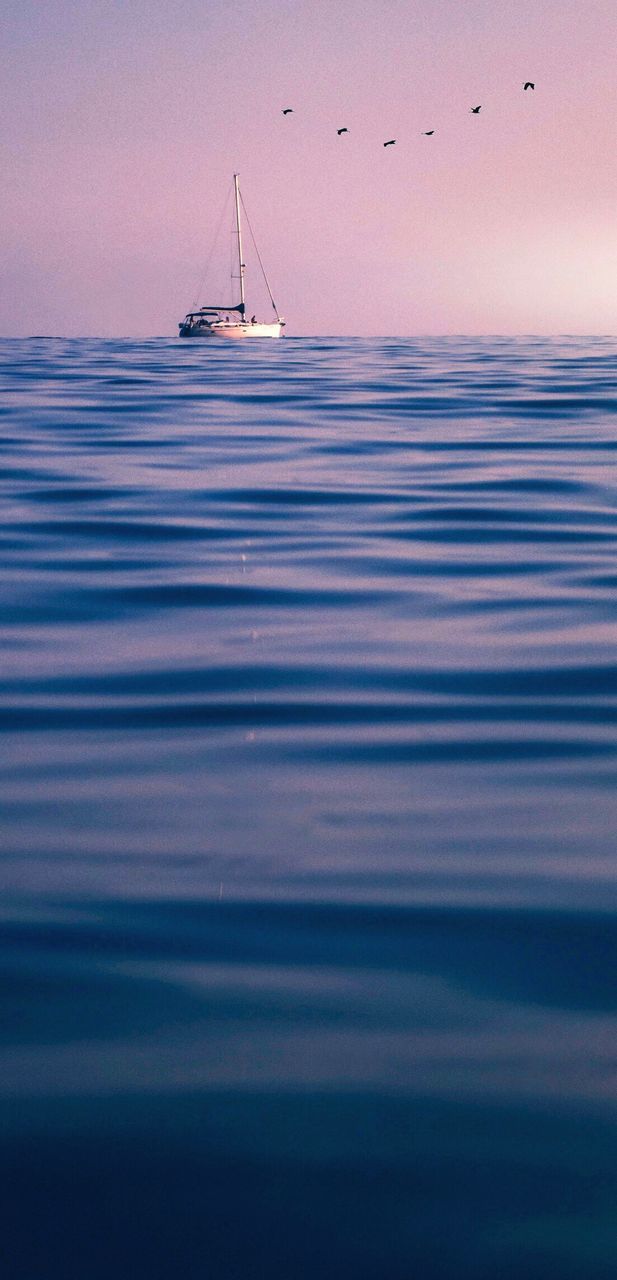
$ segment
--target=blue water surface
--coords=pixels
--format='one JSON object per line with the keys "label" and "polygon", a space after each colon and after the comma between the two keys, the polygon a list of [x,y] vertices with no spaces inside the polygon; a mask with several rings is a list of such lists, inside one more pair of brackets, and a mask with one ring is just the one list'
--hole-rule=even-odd
{"label": "blue water surface", "polygon": [[617,1270],[617,981],[617,653],[617,342],[613,339],[291,339],[243,344],[37,339],[1,341],[2,607],[0,718],[2,765],[0,1088],[3,1276],[8,1280],[412,1280],[613,1280]]}

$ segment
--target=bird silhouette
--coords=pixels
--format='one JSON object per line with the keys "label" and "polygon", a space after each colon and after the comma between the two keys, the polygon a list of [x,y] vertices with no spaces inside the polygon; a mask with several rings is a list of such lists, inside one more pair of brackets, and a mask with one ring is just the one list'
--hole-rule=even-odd
{"label": "bird silhouette", "polygon": [[433,130],[429,130],[431,131],[425,131],[423,134],[423,136],[431,136],[433,135],[435,131]]}
{"label": "bird silhouette", "polygon": [[478,106],[471,108],[471,113],[477,114],[479,113],[481,109],[481,105],[478,105]]}
{"label": "bird silhouette", "polygon": [[525,82],[524,87],[525,92],[527,89],[535,90],[535,84],[532,82]]}
{"label": "bird silhouette", "polygon": [[344,127],[342,128],[337,129],[337,133],[339,136],[344,133],[348,133],[348,128]]}
{"label": "bird silhouette", "polygon": [[293,109],[291,108],[285,108],[287,109],[283,109],[282,114],[287,115],[285,114],[293,113]]}
{"label": "bird silhouette", "polygon": [[385,147],[393,145],[397,142],[393,139],[388,141],[384,142],[383,146]]}

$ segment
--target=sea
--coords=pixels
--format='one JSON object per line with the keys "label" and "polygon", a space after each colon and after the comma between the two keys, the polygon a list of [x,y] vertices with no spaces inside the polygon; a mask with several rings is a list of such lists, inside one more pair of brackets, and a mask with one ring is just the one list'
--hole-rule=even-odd
{"label": "sea", "polygon": [[2,490],[0,1081],[3,1280],[516,1280],[613,1280],[617,1271],[617,591],[617,339],[555,338],[294,339],[236,344],[150,340],[4,339],[0,344],[0,411]]}

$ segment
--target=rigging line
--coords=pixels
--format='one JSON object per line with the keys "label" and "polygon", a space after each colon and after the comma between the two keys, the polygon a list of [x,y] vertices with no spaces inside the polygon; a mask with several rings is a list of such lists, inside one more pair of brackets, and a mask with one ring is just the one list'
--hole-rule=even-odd
{"label": "rigging line", "polygon": [[207,259],[193,303],[191,305],[192,311],[196,308],[201,294],[211,265],[212,259],[231,197],[231,188],[228,188],[227,194]]}
{"label": "rigging line", "polygon": [[268,280],[255,238],[252,227],[241,192],[240,193],[240,199],[253,244],[266,286],[274,312],[278,319],[278,310],[272,294]]}

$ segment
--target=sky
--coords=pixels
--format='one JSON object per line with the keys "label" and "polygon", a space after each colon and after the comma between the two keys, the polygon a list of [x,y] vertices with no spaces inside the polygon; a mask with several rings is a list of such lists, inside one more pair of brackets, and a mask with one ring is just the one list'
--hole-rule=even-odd
{"label": "sky", "polygon": [[[234,171],[240,172],[244,198],[289,335],[333,334],[617,333],[617,0],[181,0],[2,0],[3,38],[0,56],[0,140],[3,180],[0,201],[0,333],[123,336],[171,335],[197,295]],[[247,249],[249,308],[269,319]],[[225,221],[210,270],[229,272],[229,230]],[[207,283],[198,300],[209,302]]]}

